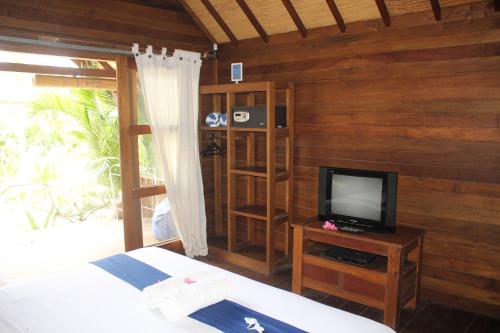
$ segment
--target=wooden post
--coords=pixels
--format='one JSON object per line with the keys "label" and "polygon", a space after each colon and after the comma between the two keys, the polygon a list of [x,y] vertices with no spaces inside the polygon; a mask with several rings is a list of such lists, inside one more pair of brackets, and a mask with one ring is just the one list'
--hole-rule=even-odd
{"label": "wooden post", "polygon": [[399,298],[399,294],[401,282],[401,271],[404,264],[404,257],[399,249],[392,247],[388,249],[387,277],[385,297],[384,322],[387,325],[393,328],[397,327],[399,319],[400,302]]}
{"label": "wooden post", "polygon": [[267,216],[266,233],[266,262],[268,273],[269,274],[273,271],[275,259],[275,188],[276,181],[275,172],[276,174],[275,165],[275,82],[267,82],[266,97],[267,116],[266,147],[267,180],[266,185]]}
{"label": "wooden post", "polygon": [[[247,166],[255,166],[255,133],[251,132],[252,133],[248,133],[246,140],[247,140]],[[247,205],[255,205],[255,178],[251,176],[247,176],[247,190],[246,197]],[[247,239],[250,244],[255,244],[255,225],[253,219],[247,217],[246,221],[247,225]]]}
{"label": "wooden post", "polygon": [[[222,222],[222,159],[220,155],[213,155],[214,164],[214,201],[215,223],[215,235],[220,237],[223,233]],[[221,96],[216,94],[212,96],[213,102],[213,112],[222,112],[221,105]],[[222,146],[221,138],[216,138],[215,141],[217,145]]]}
{"label": "wooden post", "polygon": [[235,249],[236,243],[236,221],[234,221],[235,217],[232,212],[236,205],[235,184],[235,174],[230,171],[235,167],[235,136],[231,128],[231,120],[230,122],[231,109],[234,103],[234,94],[230,92],[226,92],[226,106],[228,118],[227,125],[227,196],[227,210],[228,218],[227,216],[228,239],[228,251],[231,252]]}
{"label": "wooden post", "polygon": [[134,197],[133,192],[134,188],[139,187],[138,158],[138,138],[134,135],[130,135],[129,127],[135,123],[136,113],[133,104],[137,102],[134,98],[135,82],[135,75],[131,74],[128,68],[128,63],[129,59],[125,56],[118,56],[116,60],[117,68],[118,102],[119,124],[121,176],[122,188],[123,218],[124,230],[125,250],[128,251],[143,247],[142,223],[141,214],[140,198]]}
{"label": "wooden post", "polygon": [[409,306],[411,308],[416,309],[417,306],[419,301],[419,296],[421,279],[421,275],[423,251],[423,244],[424,240],[423,236],[419,238],[417,247],[413,250],[416,252],[415,258],[416,270],[416,278],[417,280],[415,284],[415,294],[411,300],[410,299]]}
{"label": "wooden post", "polygon": [[304,243],[304,234],[302,225],[294,225],[294,243],[293,260],[292,283],[292,292],[299,294],[303,293],[302,292],[302,277],[303,271],[302,259]]}
{"label": "wooden post", "polygon": [[293,192],[294,172],[293,168],[294,152],[294,84],[290,83],[286,93],[286,99],[287,111],[286,118],[286,125],[288,129],[288,135],[285,140],[286,162],[286,169],[288,173],[288,178],[285,186],[285,209],[288,215],[288,221],[285,225],[285,253],[288,258],[292,253],[293,243],[291,240],[292,234],[291,236],[292,231],[291,226],[293,222]]}
{"label": "wooden post", "polygon": [[[247,134],[247,154],[246,158],[247,166],[251,167],[255,166],[255,135],[254,131]],[[247,205],[255,205],[255,183],[256,181],[254,177],[248,175],[247,180]],[[253,219],[247,217],[246,221],[247,225],[247,239],[250,244],[255,244],[255,224]],[[247,106],[255,106],[255,93],[249,93],[247,96]]]}

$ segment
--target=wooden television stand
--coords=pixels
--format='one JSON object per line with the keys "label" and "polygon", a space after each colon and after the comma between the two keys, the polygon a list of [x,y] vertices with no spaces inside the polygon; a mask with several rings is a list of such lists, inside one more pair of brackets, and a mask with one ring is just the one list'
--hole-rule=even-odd
{"label": "wooden television stand", "polygon": [[[396,329],[398,324],[400,308],[405,307],[415,308],[418,301],[423,241],[425,231],[404,226],[397,226],[394,234],[363,233],[357,234],[338,231],[328,231],[322,229],[322,222],[309,220],[293,223],[294,233],[292,291],[301,295],[303,287],[309,288],[370,306],[384,311],[384,324]],[[381,256],[365,267],[322,258],[318,255],[330,245],[334,245],[371,253]]]}

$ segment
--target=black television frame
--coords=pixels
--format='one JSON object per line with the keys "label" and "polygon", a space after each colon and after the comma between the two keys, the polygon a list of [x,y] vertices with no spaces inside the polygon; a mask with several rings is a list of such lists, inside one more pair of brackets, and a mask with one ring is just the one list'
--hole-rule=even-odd
{"label": "black television frame", "polygon": [[[397,197],[397,186],[398,174],[393,172],[388,172],[330,167],[320,166],[319,171],[318,213],[319,220],[333,220],[336,225],[343,226],[348,226],[369,231],[385,233],[395,233]],[[381,221],[379,221],[352,216],[347,216],[331,212],[331,196],[332,176],[334,173],[343,175],[383,179],[382,194]]]}

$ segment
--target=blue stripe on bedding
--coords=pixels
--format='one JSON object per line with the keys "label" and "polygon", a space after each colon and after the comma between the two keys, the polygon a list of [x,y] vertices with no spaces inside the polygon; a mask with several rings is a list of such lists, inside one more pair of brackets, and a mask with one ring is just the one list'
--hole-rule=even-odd
{"label": "blue stripe on bedding", "polygon": [[171,276],[145,263],[124,254],[118,254],[102,259],[90,263],[99,267],[118,278],[142,291],[146,287],[169,278],[172,277]]}
{"label": "blue stripe on bedding", "polygon": [[191,314],[190,317],[208,325],[214,327],[223,332],[230,333],[238,333],[243,332],[247,333],[252,332],[259,332],[256,330],[249,330],[248,325],[245,320],[245,318],[252,318],[256,319],[260,326],[264,328],[264,333],[304,333],[306,332],[286,323],[260,313],[228,300],[224,300],[205,308],[199,310]]}
{"label": "blue stripe on bedding", "polygon": [[[206,324],[226,333],[253,332],[259,332],[248,328],[249,324],[244,320],[251,318],[256,319],[260,326],[264,328],[264,333],[303,333],[304,331],[288,324],[245,307],[241,305],[228,300],[227,299],[192,313],[190,317]],[[119,254],[92,262],[91,263],[138,289],[142,291],[146,287],[171,277],[171,276],[145,263],[124,254]]]}

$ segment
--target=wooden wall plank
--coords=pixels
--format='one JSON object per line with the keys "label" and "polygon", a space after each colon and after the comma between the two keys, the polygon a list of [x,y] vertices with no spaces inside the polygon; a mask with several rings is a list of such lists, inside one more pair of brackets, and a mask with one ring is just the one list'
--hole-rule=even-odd
{"label": "wooden wall plank", "polygon": [[32,38],[49,37],[80,44],[95,43],[109,47],[116,47],[129,49],[132,43],[150,44],[156,47],[180,48],[198,51],[204,51],[210,47],[210,43],[207,38],[193,22],[188,14],[184,13],[149,7],[122,1],[105,1],[91,0],[87,1],[67,0],[56,0],[48,2],[35,2],[27,0],[8,0],[0,2],[0,33]]}
{"label": "wooden wall plank", "polygon": [[[500,218],[500,14],[495,12],[492,4],[473,4],[452,8],[449,1],[441,0],[442,18],[439,24],[435,24],[429,0],[414,3],[426,10],[420,14],[409,16],[405,23],[395,16],[390,29],[381,30],[380,23],[364,21],[365,29],[353,23],[345,33],[325,28],[309,29],[305,41],[291,33],[272,37],[267,45],[258,40],[241,42],[238,49],[223,44],[219,64],[219,83],[229,82],[229,64],[237,60],[245,63],[245,81],[275,80],[280,84],[295,82],[295,165],[293,211],[298,216],[316,216],[317,210],[318,166],[325,165],[352,168],[394,171],[399,173],[398,208],[398,223],[425,228],[427,232],[424,248],[423,297],[488,314],[500,313],[500,264],[499,260]],[[257,202],[262,201],[263,185],[256,183]],[[256,142],[257,161],[262,157],[261,141]],[[389,10],[398,4],[394,1],[387,0]],[[368,32],[365,27],[376,27],[377,32]],[[262,231],[257,229],[255,238],[260,239]],[[278,156],[283,149],[279,144],[276,149]],[[238,151],[237,158],[245,159]]]}

